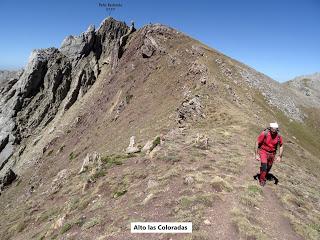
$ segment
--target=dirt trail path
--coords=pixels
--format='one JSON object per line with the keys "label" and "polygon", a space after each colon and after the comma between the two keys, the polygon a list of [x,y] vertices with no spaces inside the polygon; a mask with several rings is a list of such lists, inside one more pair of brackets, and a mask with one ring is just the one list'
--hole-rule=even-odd
{"label": "dirt trail path", "polygon": [[[278,198],[274,192],[272,188],[275,187],[282,187],[278,185],[273,186],[273,182],[267,182],[266,186],[262,188],[263,192],[264,201],[260,205],[258,210],[256,210],[257,218],[259,221],[265,223],[262,227],[268,235],[269,234],[274,240],[299,240],[304,238],[297,235],[294,231],[290,225],[289,220],[283,216],[284,210]],[[246,166],[244,170],[243,179],[243,184],[248,183],[253,183],[253,177],[258,171],[260,165],[259,161],[255,163],[252,159],[252,156],[248,156]],[[273,167],[277,167],[276,162]],[[258,182],[255,183],[258,184]]]}
{"label": "dirt trail path", "polygon": [[210,239],[218,239],[223,240],[238,239],[238,234],[236,229],[232,221],[230,212],[232,208],[232,205],[230,204],[232,200],[231,195],[225,195],[223,201],[219,205],[212,208],[206,213],[210,216],[207,219],[211,222],[210,226],[206,226],[211,234]]}

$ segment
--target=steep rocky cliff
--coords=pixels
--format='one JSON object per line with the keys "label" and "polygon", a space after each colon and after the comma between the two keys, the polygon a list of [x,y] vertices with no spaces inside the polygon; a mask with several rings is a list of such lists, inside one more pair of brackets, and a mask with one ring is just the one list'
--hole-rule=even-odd
{"label": "steep rocky cliff", "polygon": [[[126,34],[129,29],[125,24],[108,18],[101,25],[97,30],[91,25],[87,31],[78,36],[70,36],[65,39],[59,49],[52,48],[36,50],[31,53],[28,64],[21,75],[9,80],[12,74],[6,74],[6,78],[2,82],[0,100],[1,113],[0,114],[0,170],[1,170],[19,144],[26,138],[32,135],[36,136],[48,123],[54,119],[58,111],[62,112],[70,108],[76,100],[81,98],[95,82],[100,72],[100,67],[105,64],[110,71],[115,67],[117,63],[121,37]],[[0,74],[5,78],[5,72]]]}

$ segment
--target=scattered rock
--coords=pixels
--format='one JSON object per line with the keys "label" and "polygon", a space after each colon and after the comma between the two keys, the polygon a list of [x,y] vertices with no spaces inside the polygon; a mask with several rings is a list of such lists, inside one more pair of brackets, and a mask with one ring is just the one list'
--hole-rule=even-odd
{"label": "scattered rock", "polygon": [[198,56],[204,56],[205,54],[204,50],[198,45],[192,45],[192,53],[194,54],[198,54]]}
{"label": "scattered rock", "polygon": [[207,219],[205,219],[204,222],[205,225],[211,225],[211,222]]}
{"label": "scattered rock", "polygon": [[66,215],[66,214],[60,217],[53,223],[51,228],[54,229],[60,229],[63,225],[65,221]]}
{"label": "scattered rock", "polygon": [[151,140],[146,143],[144,147],[143,147],[141,151],[144,152],[150,153],[157,145],[160,145],[161,141],[161,140],[160,136],[156,136],[154,139],[154,140],[151,141]]}
{"label": "scattered rock", "polygon": [[206,77],[206,75],[208,70],[206,66],[203,64],[197,63],[199,62],[194,62],[191,66],[189,70],[188,74],[197,75],[204,75],[204,73]]}
{"label": "scattered rock", "polygon": [[156,180],[150,179],[147,184],[147,189],[153,188],[158,186],[159,184]]}
{"label": "scattered rock", "polygon": [[192,185],[195,181],[193,177],[191,176],[186,176],[184,179],[184,184],[188,185]]}
{"label": "scattered rock", "polygon": [[215,61],[220,68],[221,72],[227,77],[228,77],[230,80],[232,76],[232,72],[230,68],[229,68],[227,63],[222,60],[223,59],[217,58],[219,59],[215,59],[217,60]]}
{"label": "scattered rock", "polygon": [[208,149],[209,145],[209,138],[206,136],[198,133],[197,136],[196,140],[195,141],[195,147],[197,147],[197,148],[205,150]]}
{"label": "scattered rock", "polygon": [[153,141],[149,140],[144,146],[141,151],[142,152],[146,152],[151,151],[151,149],[153,145]]}
{"label": "scattered rock", "polygon": [[58,192],[69,176],[70,173],[69,172],[67,169],[64,169],[59,172],[58,173],[54,179],[51,184],[51,188],[49,190],[51,194]]}
{"label": "scattered rock", "polygon": [[203,84],[206,84],[207,82],[207,78],[204,76],[200,78],[200,82]]}
{"label": "scattered rock", "polygon": [[150,194],[149,193],[145,199],[144,199],[142,203],[145,205],[146,204],[155,196],[153,195],[155,194],[151,193]]}
{"label": "scattered rock", "polygon": [[156,155],[157,157],[157,155],[161,149],[161,148],[159,145],[155,147],[148,155],[151,159],[155,157]]}
{"label": "scattered rock", "polygon": [[138,147],[134,146],[135,144],[135,136],[133,136],[130,138],[130,142],[129,145],[126,150],[127,155],[128,154],[140,152],[142,150]]}
{"label": "scattered rock", "polygon": [[[251,88],[256,89],[261,92],[261,93],[269,104],[274,106],[284,113],[288,117],[300,122],[305,118],[300,110],[297,106],[301,104],[300,100],[295,99],[293,95],[286,90],[283,85],[274,81],[268,77],[250,68],[244,66],[238,65],[237,68],[238,72],[242,78],[244,83]],[[290,81],[288,84],[290,85],[296,83],[295,81]]]}
{"label": "scattered rock", "polygon": [[93,182],[89,179],[87,179],[83,185],[82,189],[82,193],[85,194],[89,188],[91,183]]}
{"label": "scattered rock", "polygon": [[206,116],[203,113],[203,108],[200,101],[200,97],[197,95],[196,95],[191,99],[187,98],[184,100],[179,108],[177,108],[177,115],[178,113],[177,120],[178,118],[178,123],[182,123],[183,121],[187,121],[188,119],[195,120],[200,117],[203,118]]}
{"label": "scattered rock", "polygon": [[142,57],[145,58],[150,58],[153,54],[155,50],[152,46],[143,45],[141,48]]}
{"label": "scattered rock", "polygon": [[101,168],[102,165],[101,156],[99,153],[95,152],[91,153],[88,153],[83,161],[82,167],[81,168],[79,172],[79,174],[86,172],[89,168]]}

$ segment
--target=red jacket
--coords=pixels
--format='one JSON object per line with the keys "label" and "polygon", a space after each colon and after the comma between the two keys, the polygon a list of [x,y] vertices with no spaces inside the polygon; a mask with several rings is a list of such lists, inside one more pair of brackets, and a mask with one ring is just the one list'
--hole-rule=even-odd
{"label": "red jacket", "polygon": [[268,131],[267,136],[263,135],[265,134],[263,130],[258,137],[257,140],[260,147],[260,149],[262,149],[269,152],[275,152],[278,142],[278,136],[280,141],[279,144],[281,147],[283,143],[282,135],[275,134],[272,138],[270,131]]}

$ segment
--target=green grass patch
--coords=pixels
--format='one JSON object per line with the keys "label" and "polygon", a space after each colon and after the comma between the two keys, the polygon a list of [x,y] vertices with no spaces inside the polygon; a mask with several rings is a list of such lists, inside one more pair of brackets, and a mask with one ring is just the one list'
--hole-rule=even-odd
{"label": "green grass patch", "polygon": [[101,158],[103,159],[101,159],[104,164],[106,164],[107,167],[110,167],[116,165],[122,165],[124,160],[136,156],[133,154],[124,155],[110,154],[112,155],[108,155]]}
{"label": "green grass patch", "polygon": [[210,183],[210,184],[214,191],[219,192],[225,191],[229,192],[232,191],[233,187],[226,181],[220,177],[218,176],[216,176]]}
{"label": "green grass patch", "polygon": [[127,193],[127,189],[120,189],[118,190],[113,193],[113,197],[116,198],[120,198],[118,197],[122,196]]}
{"label": "green grass patch", "polygon": [[89,197],[82,199],[80,199],[79,203],[77,205],[77,209],[80,211],[82,211],[86,209],[91,202],[92,201],[92,197],[89,196]]}
{"label": "green grass patch", "polygon": [[27,227],[28,223],[28,218],[26,221],[25,219],[23,220],[19,222],[17,222],[19,223],[15,225],[15,229],[17,233],[20,233],[21,232]]}
{"label": "green grass patch", "polygon": [[56,207],[57,208],[52,207],[54,208],[50,208],[41,213],[40,214],[37,219],[38,222],[43,222],[49,219],[50,218],[55,216],[59,214],[60,208]]}
{"label": "green grass patch", "polygon": [[150,147],[150,151],[152,151],[158,144],[159,146],[161,141],[160,136],[157,136],[153,141],[151,149]]}
{"label": "green grass patch", "polygon": [[320,239],[319,225],[317,222],[316,224],[312,223],[307,223],[304,221],[302,221],[289,212],[287,215],[288,219],[289,217],[290,222],[293,227],[294,231],[305,238],[305,239],[316,240]]}
{"label": "green grass patch", "polygon": [[65,223],[62,227],[60,231],[61,234],[64,234],[65,233],[71,229],[73,225],[72,223]]}
{"label": "green grass patch", "polygon": [[93,218],[91,219],[87,222],[83,224],[82,229],[89,229],[99,224],[100,224],[101,220],[98,218]]}
{"label": "green grass patch", "polygon": [[79,227],[82,227],[85,223],[85,218],[84,217],[80,217],[73,223]]}
{"label": "green grass patch", "polygon": [[262,194],[262,190],[261,187],[260,187],[256,185],[249,185],[248,187],[248,191],[252,193],[256,194],[259,193],[257,194]]}
{"label": "green grass patch", "polygon": [[72,151],[69,155],[69,159],[70,161],[76,159],[79,154],[77,154],[73,152]]}
{"label": "green grass patch", "polygon": [[242,194],[240,197],[240,203],[244,205],[245,206],[252,208],[253,207],[257,207],[258,205],[258,204],[257,200],[249,195]]}
{"label": "green grass patch", "polygon": [[213,194],[196,194],[198,195],[188,196],[184,196],[180,198],[179,203],[180,207],[183,209],[189,209],[193,206],[196,205],[201,205],[205,207],[212,207],[216,196]]}
{"label": "green grass patch", "polygon": [[47,155],[47,156],[51,156],[54,151],[53,149],[49,151]]}

